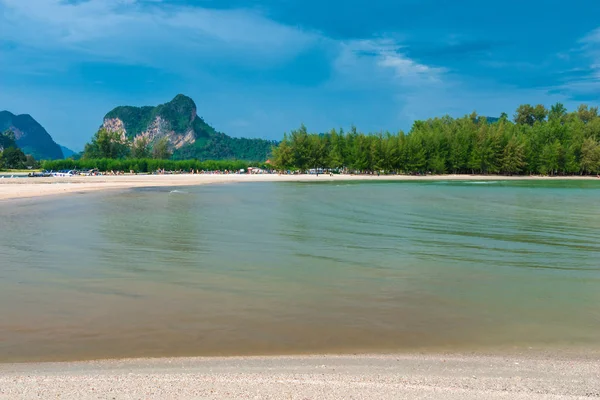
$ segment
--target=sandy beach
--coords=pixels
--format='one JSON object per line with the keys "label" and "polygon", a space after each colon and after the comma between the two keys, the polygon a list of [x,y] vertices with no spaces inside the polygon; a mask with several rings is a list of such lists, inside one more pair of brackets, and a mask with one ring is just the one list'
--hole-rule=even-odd
{"label": "sandy beach", "polygon": [[0,179],[0,200],[4,200],[84,192],[145,187],[172,187],[245,182],[308,182],[345,181],[387,181],[436,180],[440,181],[455,180],[555,180],[565,179],[572,180],[599,180],[595,177],[567,177],[513,176],[515,177],[484,175],[438,175],[416,176],[401,175],[387,176],[357,175],[282,175],[272,174],[254,175],[188,174],[174,175],[131,175],[109,176],[86,176],[42,178],[29,178],[25,177]]}
{"label": "sandy beach", "polygon": [[493,356],[474,355],[386,355],[217,358],[150,359],[39,364],[0,364],[0,399],[290,399],[552,399],[579,399],[600,397],[600,357],[594,356],[563,357],[538,355]]}

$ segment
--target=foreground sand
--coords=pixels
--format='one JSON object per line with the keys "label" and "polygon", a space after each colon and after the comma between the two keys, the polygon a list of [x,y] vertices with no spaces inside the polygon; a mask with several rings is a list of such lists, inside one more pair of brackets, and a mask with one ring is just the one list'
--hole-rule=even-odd
{"label": "foreground sand", "polygon": [[[398,181],[421,180],[556,180],[562,178],[532,177],[480,176],[468,175],[389,176],[347,175],[336,175],[332,176],[324,175],[317,176],[312,175],[198,175],[182,174],[184,175],[134,175],[112,176],[82,176],[66,178],[6,178],[0,179],[0,200],[37,197],[41,196],[116,189],[123,189],[141,187],[164,187],[187,186],[221,183],[248,182],[285,182],[350,181],[357,181],[364,180],[369,181],[382,180]],[[561,179],[578,180],[599,180],[595,177],[570,177]]]}
{"label": "foreground sand", "polygon": [[536,356],[414,355],[322,356],[130,360],[47,364],[0,364],[0,399],[270,399],[548,399],[579,399],[600,397],[600,358],[591,355],[575,357]]}

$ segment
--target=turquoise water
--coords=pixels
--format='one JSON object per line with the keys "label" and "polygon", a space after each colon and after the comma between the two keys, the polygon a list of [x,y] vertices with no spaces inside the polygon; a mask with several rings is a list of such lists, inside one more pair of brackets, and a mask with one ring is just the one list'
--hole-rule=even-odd
{"label": "turquoise water", "polygon": [[172,189],[147,189],[6,202],[0,202],[0,361],[65,360],[116,357],[390,351],[495,349],[509,346],[543,348],[600,347],[600,182],[591,181],[488,182],[265,183],[219,185]]}

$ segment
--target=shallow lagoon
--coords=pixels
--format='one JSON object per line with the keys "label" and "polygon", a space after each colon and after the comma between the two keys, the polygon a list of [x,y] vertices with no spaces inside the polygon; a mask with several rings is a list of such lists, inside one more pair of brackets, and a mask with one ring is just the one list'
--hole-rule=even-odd
{"label": "shallow lagoon", "polygon": [[142,189],[0,203],[0,361],[61,360],[150,356],[268,354],[429,350],[435,351],[492,350],[509,346],[543,348],[600,347],[600,181],[439,182],[265,183],[219,185],[171,189]]}

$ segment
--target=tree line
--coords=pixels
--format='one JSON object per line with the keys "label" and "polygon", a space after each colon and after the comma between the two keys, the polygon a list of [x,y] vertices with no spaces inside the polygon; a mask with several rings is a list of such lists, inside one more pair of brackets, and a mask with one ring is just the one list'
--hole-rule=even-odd
{"label": "tree line", "polygon": [[327,133],[309,133],[304,125],[284,136],[283,140],[273,150],[272,163],[280,170],[297,170],[304,171],[315,168],[352,171],[362,173],[447,174],[504,174],[508,175],[531,174],[553,175],[600,174],[600,120],[597,107],[582,105],[574,112],[568,112],[562,104],[558,103],[548,109],[542,105],[534,106],[527,104],[518,107],[512,120],[504,112],[499,119],[488,119],[475,113],[459,118],[444,117],[415,122],[409,132],[365,134],[353,127],[348,131],[334,129]]}
{"label": "tree line", "polygon": [[150,158],[157,159],[168,159],[172,156],[172,152],[170,151],[168,138],[164,137],[153,143],[146,137],[141,136],[134,139],[130,139],[121,131],[110,131],[104,128],[100,128],[92,138],[91,142],[86,144],[83,152],[80,158],[89,159],[123,159],[127,158],[134,159],[146,159]]}
{"label": "tree line", "polygon": [[70,159],[43,161],[41,165],[42,169],[50,171],[65,170],[88,170],[97,169],[102,172],[111,171],[118,171],[142,173],[153,172],[158,170],[173,171],[183,171],[187,172],[191,170],[198,171],[238,171],[242,169],[246,170],[249,167],[259,167],[264,168],[269,167],[263,163],[259,164],[236,160],[222,160],[210,161],[186,160],[135,159],[131,158],[123,159],[102,158],[98,159],[87,159],[83,158],[78,160]]}
{"label": "tree line", "polygon": [[217,160],[226,159],[259,160],[265,161],[274,142],[258,139],[232,138],[221,133],[213,132],[209,138],[203,137],[197,138],[195,144],[185,146],[173,152],[167,136],[151,142],[148,137],[140,136],[131,139],[122,131],[110,131],[102,127],[95,134],[90,142],[86,144],[83,152],[80,157],[86,159],[146,159],[150,158],[157,159],[166,159],[183,160],[190,159]]}

